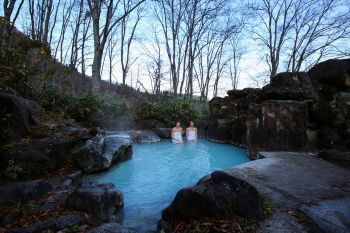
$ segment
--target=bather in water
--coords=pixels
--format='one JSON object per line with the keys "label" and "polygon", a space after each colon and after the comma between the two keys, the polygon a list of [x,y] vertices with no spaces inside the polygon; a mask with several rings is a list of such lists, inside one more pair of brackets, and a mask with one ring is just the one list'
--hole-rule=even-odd
{"label": "bather in water", "polygon": [[171,136],[172,138],[172,142],[177,144],[181,144],[183,143],[182,136],[182,128],[180,124],[180,122],[177,122],[175,127],[172,130]]}
{"label": "bather in water", "polygon": [[190,121],[190,125],[186,130],[186,140],[189,142],[196,142],[198,138],[197,133],[197,129],[198,128],[194,127],[194,122],[192,121]]}

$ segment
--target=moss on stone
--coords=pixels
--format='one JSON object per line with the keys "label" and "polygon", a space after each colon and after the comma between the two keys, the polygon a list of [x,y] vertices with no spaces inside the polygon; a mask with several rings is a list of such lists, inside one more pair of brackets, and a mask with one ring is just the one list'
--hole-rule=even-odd
{"label": "moss on stone", "polygon": [[267,201],[264,201],[262,207],[262,212],[261,210],[264,219],[268,218],[272,216],[274,212],[274,207],[272,203]]}

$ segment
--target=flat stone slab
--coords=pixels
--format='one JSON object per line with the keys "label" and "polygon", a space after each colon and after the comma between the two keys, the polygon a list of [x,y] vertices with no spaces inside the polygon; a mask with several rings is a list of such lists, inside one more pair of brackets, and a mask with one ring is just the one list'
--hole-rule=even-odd
{"label": "flat stone slab", "polygon": [[307,233],[308,231],[300,224],[298,222],[296,218],[285,213],[280,211],[278,211],[269,218],[260,223],[260,225],[256,233],[270,233],[274,232],[283,233]]}
{"label": "flat stone slab", "polygon": [[319,201],[316,205],[306,205],[301,207],[300,210],[304,212],[307,215],[315,222],[319,225],[321,229],[329,229],[329,232],[350,232],[350,196],[345,197],[332,200]]}
{"label": "flat stone slab", "polygon": [[[261,223],[258,232],[306,232],[303,224],[298,223],[297,218],[288,212],[299,211],[306,215],[310,219],[321,229],[325,232],[350,232],[350,171],[335,165],[310,154],[305,153],[283,152],[259,152],[260,159],[249,162],[225,171],[230,174],[246,181],[256,188],[265,199],[273,204],[279,214],[276,213],[270,218]],[[290,225],[295,225],[288,230]]]}

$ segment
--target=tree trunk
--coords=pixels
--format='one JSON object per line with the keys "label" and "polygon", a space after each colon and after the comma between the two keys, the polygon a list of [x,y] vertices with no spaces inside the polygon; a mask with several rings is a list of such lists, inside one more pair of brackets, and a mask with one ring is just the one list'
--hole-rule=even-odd
{"label": "tree trunk", "polygon": [[93,91],[97,91],[100,89],[101,75],[101,68],[102,62],[103,50],[99,48],[97,48],[94,52],[94,57],[92,67],[92,74],[93,84],[92,89]]}

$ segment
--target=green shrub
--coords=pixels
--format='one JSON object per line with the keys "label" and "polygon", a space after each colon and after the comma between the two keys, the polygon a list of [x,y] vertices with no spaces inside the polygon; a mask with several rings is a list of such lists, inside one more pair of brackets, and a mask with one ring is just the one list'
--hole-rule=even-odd
{"label": "green shrub", "polygon": [[70,233],[81,232],[80,226],[77,224],[70,224],[72,225],[68,225],[70,226],[66,228],[65,231],[66,232]]}
{"label": "green shrub", "polygon": [[127,111],[127,107],[125,103],[112,98],[105,98],[92,94],[85,94],[84,93],[77,95],[69,95],[64,98],[61,104],[62,107],[65,106],[65,111],[69,117],[73,118],[78,121],[87,123],[87,125],[92,126],[96,126],[107,127],[113,124],[113,123],[118,117],[120,115]]}
{"label": "green shrub", "polygon": [[190,121],[197,121],[201,119],[202,115],[198,108],[194,103],[187,100],[182,99],[178,98],[174,98],[167,101],[157,101],[155,102],[145,101],[135,104],[133,113],[136,120],[157,120],[166,124],[170,126],[172,125],[177,121],[179,121],[186,124]]}
{"label": "green shrub", "polygon": [[267,201],[264,201],[262,208],[263,217],[266,218],[268,218],[272,216],[274,212],[274,208],[273,204]]}
{"label": "green shrub", "polygon": [[36,100],[47,112],[52,112],[63,113],[67,117],[72,118],[88,127],[91,126],[109,127],[119,118],[117,117],[128,111],[128,107],[125,102],[121,101],[114,97],[103,97],[89,93],[79,93],[75,94],[69,93],[61,93],[53,87],[48,85],[39,92],[29,98]]}

